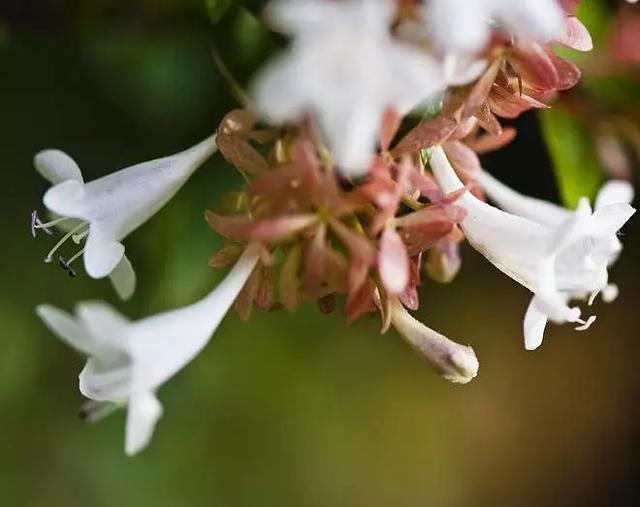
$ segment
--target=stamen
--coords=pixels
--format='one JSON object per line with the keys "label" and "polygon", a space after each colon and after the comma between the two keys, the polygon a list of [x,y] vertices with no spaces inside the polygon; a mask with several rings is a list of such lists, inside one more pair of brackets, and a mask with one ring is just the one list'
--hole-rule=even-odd
{"label": "stamen", "polygon": [[61,217],[50,221],[44,224],[39,217],[36,210],[34,210],[31,215],[32,219],[32,234],[35,236],[36,231],[40,229],[47,233],[47,234],[52,235],[53,233],[49,228],[54,226],[64,221],[71,219],[73,217]]}
{"label": "stamen", "polygon": [[119,404],[115,403],[90,400],[82,406],[79,414],[82,419],[92,423],[94,423],[104,418],[119,408]]}
{"label": "stamen", "polygon": [[68,273],[70,277],[76,277],[76,272],[70,267],[68,262],[61,256],[59,258],[59,263],[60,267]]}
{"label": "stamen", "polygon": [[82,232],[83,233],[73,235],[72,238],[73,242],[77,244],[81,244],[80,243],[89,233],[89,229],[87,228],[88,229]]}
{"label": "stamen", "polygon": [[70,238],[75,234],[83,227],[86,225],[86,222],[83,222],[63,236],[59,242],[52,248],[45,258],[44,262],[49,264],[52,260],[53,256],[58,249]]}
{"label": "stamen", "polygon": [[34,238],[36,237],[37,230],[40,229],[44,231],[47,235],[53,235],[53,232],[48,228],[52,223],[47,224],[43,223],[40,219],[38,215],[36,210],[34,210],[31,215],[31,233]]}
{"label": "stamen", "polygon": [[68,266],[77,259],[82,256],[85,250],[85,248],[82,248],[81,250],[74,255],[66,262],[67,266]]}
{"label": "stamen", "polygon": [[593,323],[596,319],[596,315],[592,315],[585,321],[581,319],[575,321],[579,323],[582,324],[574,329],[578,331],[583,331],[588,329]]}

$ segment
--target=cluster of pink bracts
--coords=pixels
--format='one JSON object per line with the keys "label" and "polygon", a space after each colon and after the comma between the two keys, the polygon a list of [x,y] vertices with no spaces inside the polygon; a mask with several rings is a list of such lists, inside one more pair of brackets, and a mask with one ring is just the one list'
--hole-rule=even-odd
{"label": "cluster of pink bracts", "polygon": [[[324,311],[332,311],[336,295],[346,294],[345,314],[350,323],[365,313],[380,310],[385,331],[391,322],[390,306],[396,298],[406,309],[415,310],[419,305],[418,290],[423,270],[440,283],[451,281],[460,267],[459,244],[465,237],[458,225],[465,218],[465,210],[455,204],[462,190],[444,195],[426,168],[429,146],[441,145],[469,191],[480,197],[484,194],[473,178],[480,166],[478,155],[503,147],[515,137],[515,129],[502,127],[498,118],[515,118],[531,108],[546,108],[559,92],[572,87],[580,80],[580,70],[572,63],[556,55],[551,48],[535,41],[509,39],[497,33],[486,50],[487,68],[473,84],[449,89],[439,115],[414,126],[407,134],[397,136],[402,119],[393,109],[387,109],[379,130],[377,155],[372,159],[367,178],[357,181],[344,180],[309,120],[285,129],[257,129],[255,117],[247,110],[233,110],[222,121],[217,132],[217,144],[223,156],[243,174],[249,183],[245,191],[228,195],[219,211],[206,213],[208,224],[228,242],[210,258],[211,267],[224,267],[236,261],[247,242],[260,242],[263,246],[261,260],[235,303],[240,317],[247,319],[253,305],[266,310],[283,307],[293,311],[302,300],[315,300]],[[567,12],[567,33],[561,44],[580,50],[591,49],[590,35],[574,15],[576,1],[564,1]],[[412,16],[413,1],[404,3],[399,16]]]}

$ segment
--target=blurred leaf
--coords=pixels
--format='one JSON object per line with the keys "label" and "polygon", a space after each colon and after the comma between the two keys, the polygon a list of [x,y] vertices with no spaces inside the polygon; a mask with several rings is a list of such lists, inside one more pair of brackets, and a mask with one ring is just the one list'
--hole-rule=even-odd
{"label": "blurred leaf", "polygon": [[585,26],[589,31],[593,40],[595,47],[599,47],[602,43],[606,34],[606,31],[610,14],[604,2],[592,0],[590,1],[581,1],[576,12],[578,18]]}
{"label": "blurred leaf", "polygon": [[106,98],[119,104],[122,109],[148,125],[160,128],[186,128],[202,114],[202,107],[215,85],[213,67],[211,63],[208,43],[196,33],[189,33],[182,30],[153,34],[142,32],[115,29],[99,32],[86,42],[84,47],[91,69],[99,80]]}
{"label": "blurred leaf", "polygon": [[575,208],[580,198],[586,196],[592,199],[595,195],[603,178],[603,171],[596,156],[592,139],[584,125],[568,112],[558,109],[551,109],[541,113],[541,121],[543,134],[553,163],[561,197],[566,206]]}
{"label": "blurred leaf", "polygon": [[606,106],[618,108],[636,107],[640,105],[640,88],[636,82],[627,76],[621,75],[608,74],[608,75],[589,77],[584,80],[582,86],[592,98]]}
{"label": "blurred leaf", "polygon": [[218,23],[221,19],[228,11],[232,4],[232,0],[206,0],[205,3],[207,11],[209,17],[213,23]]}

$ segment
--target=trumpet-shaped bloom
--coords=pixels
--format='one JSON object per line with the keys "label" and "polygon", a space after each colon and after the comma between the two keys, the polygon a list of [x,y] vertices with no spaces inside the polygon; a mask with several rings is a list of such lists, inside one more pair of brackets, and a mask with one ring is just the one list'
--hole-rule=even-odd
{"label": "trumpet-shaped bloom", "polygon": [[267,66],[255,83],[254,94],[259,107],[270,120],[276,123],[297,120],[309,112],[317,122],[341,170],[348,176],[360,176],[367,172],[375,147],[377,133],[385,109],[392,107],[403,114],[446,86],[446,73],[442,65],[425,53],[393,39],[390,33],[390,25],[395,3],[391,0],[346,0],[339,2],[327,0],[275,0],[267,9],[267,18],[275,28],[294,37],[291,47],[281,56]]}
{"label": "trumpet-shaped bloom", "polygon": [[259,246],[250,244],[229,274],[208,296],[192,305],[132,322],[104,303],[92,302],[78,304],[75,318],[52,306],[40,305],[36,311],[48,328],[68,344],[88,356],[88,360],[79,377],[79,387],[82,394],[92,400],[88,417],[95,421],[118,406],[127,406],[126,438],[125,450],[128,455],[134,455],[148,444],[157,421],[162,413],[162,407],[155,394],[156,390],[194,358],[207,343],[249,277],[259,258]]}
{"label": "trumpet-shaped bloom", "polygon": [[63,224],[69,219],[75,224],[50,253],[47,259],[67,240],[71,238],[77,243],[86,238],[85,246],[72,260],[83,254],[86,272],[93,278],[102,278],[110,275],[118,293],[125,298],[132,294],[135,283],[134,273],[130,263],[124,254],[125,249],[121,242],[125,237],[149,219],[169,201],[193,173],[216,149],[215,139],[211,137],[181,153],[132,166],[87,183],[83,179],[80,169],[73,159],[59,150],[45,150],[35,155],[34,164],[37,170],[54,185],[45,194],[43,200],[46,207],[59,218],[48,224],[40,224],[35,227],[42,228],[46,225]]}
{"label": "trumpet-shaped bloom", "polygon": [[[605,185],[599,195],[593,213],[586,197],[582,199],[577,209],[571,211],[537,200],[517,195],[485,174],[481,174],[480,179],[487,193],[512,213],[501,210],[483,202],[467,191],[455,204],[466,209],[468,213],[461,225],[469,242],[499,269],[535,293],[524,319],[525,348],[532,350],[542,343],[544,330],[548,320],[558,323],[571,322],[578,324],[577,330],[586,329],[596,318],[581,319],[581,309],[567,305],[571,299],[592,299],[603,289],[606,299],[615,293],[615,288],[608,285],[608,267],[617,259],[621,246],[616,233],[636,211],[629,204],[631,193],[628,183],[616,182]],[[430,163],[439,184],[445,192],[450,192],[462,188],[462,184],[441,148],[437,147],[432,152]]]}
{"label": "trumpet-shaped bloom", "polygon": [[483,48],[488,42],[493,28],[497,27],[511,35],[520,36],[543,41],[551,40],[562,35],[564,26],[564,13],[556,0],[427,0],[423,9],[423,18],[436,42],[443,51],[454,53],[473,53]]}

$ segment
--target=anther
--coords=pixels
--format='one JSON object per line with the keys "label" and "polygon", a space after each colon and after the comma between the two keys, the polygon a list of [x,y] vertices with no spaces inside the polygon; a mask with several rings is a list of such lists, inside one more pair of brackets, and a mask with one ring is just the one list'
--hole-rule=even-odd
{"label": "anther", "polygon": [[89,401],[82,406],[79,412],[79,416],[81,419],[91,423],[95,423],[113,412],[120,406],[115,403],[107,402]]}
{"label": "anther", "polygon": [[42,222],[38,216],[37,212],[38,211],[34,210],[31,215],[31,234],[35,239],[38,229],[42,230],[49,235],[53,235],[53,232],[47,227],[52,224],[46,224]]}
{"label": "anther", "polygon": [[70,277],[76,277],[76,272],[69,265],[70,263],[65,260],[62,256],[59,256],[59,259],[58,259],[60,267],[66,272],[67,272]]}
{"label": "anther", "polygon": [[89,234],[89,230],[88,229],[78,234],[74,234],[72,237],[72,241],[76,244],[80,244],[81,241]]}

